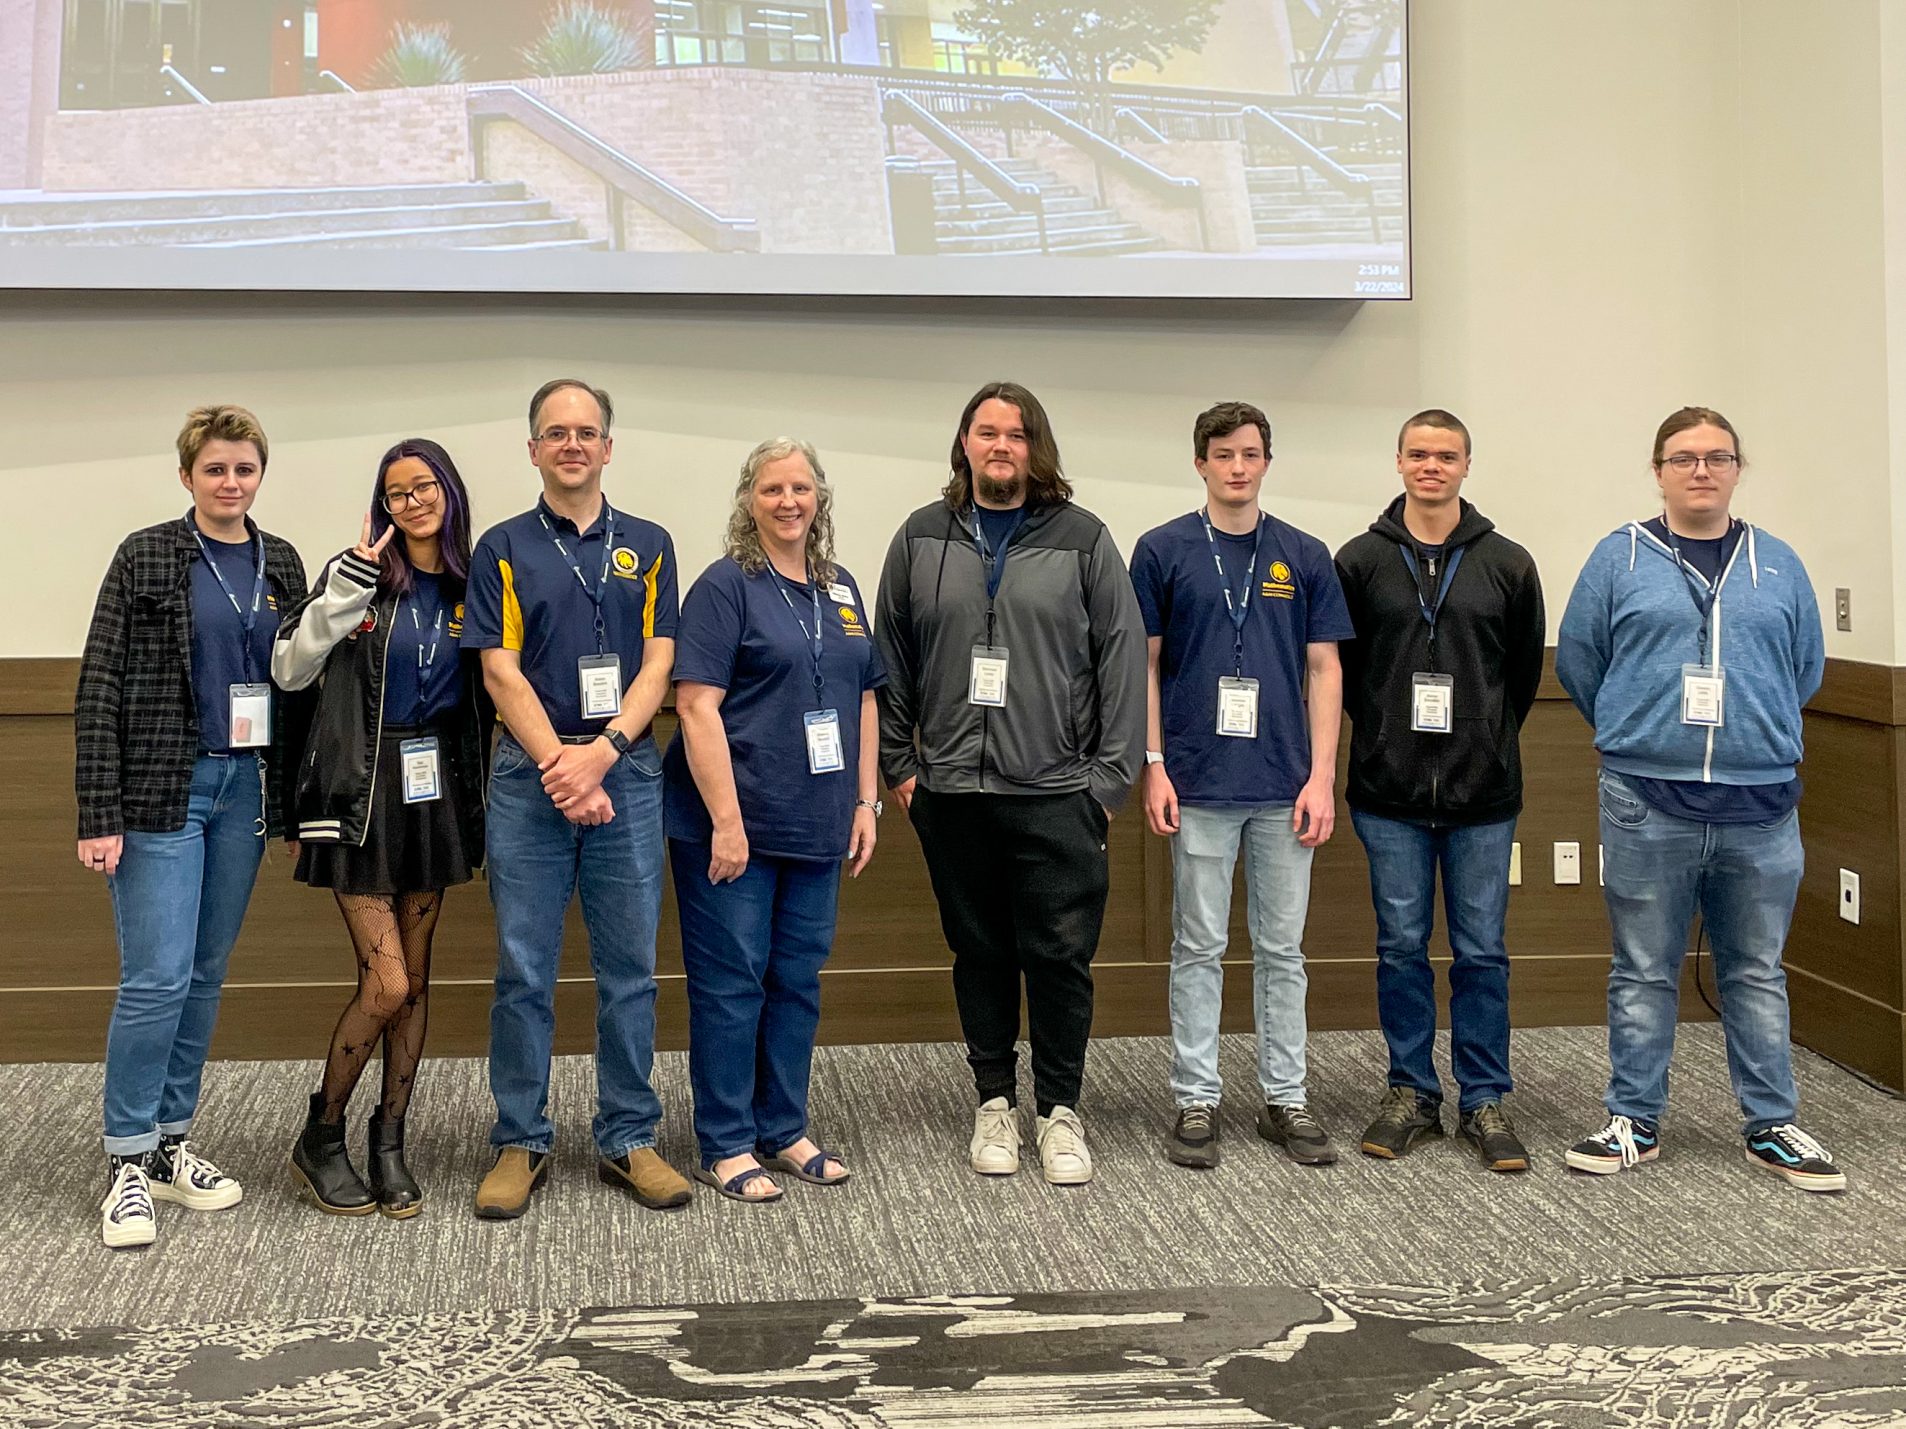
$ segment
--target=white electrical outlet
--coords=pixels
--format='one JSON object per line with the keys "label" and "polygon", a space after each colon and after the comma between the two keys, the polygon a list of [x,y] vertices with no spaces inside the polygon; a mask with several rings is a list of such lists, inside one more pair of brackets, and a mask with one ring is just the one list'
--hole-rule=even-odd
{"label": "white electrical outlet", "polygon": [[1843,867],[1840,871],[1840,891],[1838,909],[1840,918],[1855,925],[1859,924],[1861,903],[1860,875]]}
{"label": "white electrical outlet", "polygon": [[1580,856],[1580,844],[1572,841],[1554,843],[1554,884],[1559,885],[1579,885],[1581,881]]}
{"label": "white electrical outlet", "polygon": [[1522,882],[1522,869],[1521,846],[1520,841],[1512,842],[1512,847],[1509,868],[1509,885],[1514,886],[1520,886]]}

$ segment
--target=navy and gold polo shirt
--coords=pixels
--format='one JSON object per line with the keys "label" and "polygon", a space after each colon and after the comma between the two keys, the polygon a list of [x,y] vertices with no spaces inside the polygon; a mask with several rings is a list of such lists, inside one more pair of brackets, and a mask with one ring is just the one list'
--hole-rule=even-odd
{"label": "navy and gold polo shirt", "polygon": [[[519,651],[523,670],[558,735],[598,733],[607,721],[584,719],[580,708],[579,660],[600,653],[619,654],[624,690],[640,668],[645,640],[675,637],[679,612],[677,565],[670,535],[658,524],[616,509],[605,499],[602,515],[582,533],[539,498],[536,507],[487,530],[472,555],[463,644],[466,649],[500,648]],[[600,579],[606,583],[602,595],[603,641],[598,652],[594,592]],[[575,559],[575,568],[558,547],[545,519]],[[610,574],[602,577],[606,541]],[[589,591],[577,579],[578,566]]]}

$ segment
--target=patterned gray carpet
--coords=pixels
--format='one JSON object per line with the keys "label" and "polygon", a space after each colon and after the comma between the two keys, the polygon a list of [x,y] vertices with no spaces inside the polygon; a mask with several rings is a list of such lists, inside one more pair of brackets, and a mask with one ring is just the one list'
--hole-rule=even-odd
{"label": "patterned gray carpet", "polygon": [[750,1306],[487,1313],[120,1331],[0,1332],[0,1424],[22,1425],[436,1426],[440,1429],[625,1426],[755,1429],[1176,1429],[1514,1425],[1572,1429],[1638,1427],[1899,1426],[1906,1414],[1906,1273],[1855,1272],[1561,1281],[1447,1288],[1349,1285],[837,1300]]}
{"label": "patterned gray carpet", "polygon": [[[316,1069],[312,1063],[220,1063],[210,1067],[197,1144],[248,1187],[241,1207],[209,1215],[161,1205],[159,1244],[143,1252],[107,1252],[97,1241],[99,1067],[0,1066],[9,1134],[0,1140],[0,1246],[0,1326],[30,1328],[228,1323],[277,1326],[343,1317],[491,1316],[615,1307],[1140,1290],[1163,1287],[1465,1284],[1906,1266],[1906,1106],[1801,1053],[1804,1122],[1838,1154],[1852,1185],[1842,1196],[1807,1196],[1744,1164],[1716,1028],[1683,1027],[1662,1160],[1621,1177],[1583,1178],[1562,1168],[1561,1149],[1598,1123],[1605,1054],[1599,1029],[1543,1029],[1516,1034],[1517,1115],[1537,1158],[1527,1177],[1490,1177],[1455,1140],[1385,1164],[1351,1153],[1335,1168],[1297,1168],[1252,1135],[1250,1042],[1226,1039],[1225,1164],[1209,1174],[1169,1167],[1158,1148],[1169,1116],[1163,1039],[1095,1043],[1084,1110],[1101,1173],[1088,1188],[1050,1189],[1034,1175],[982,1181],[964,1167],[971,1097],[960,1052],[949,1046],[824,1048],[817,1059],[813,1105],[817,1134],[849,1158],[856,1179],[834,1190],[794,1185],[778,1207],[740,1206],[703,1193],[682,1213],[649,1213],[596,1180],[588,1140],[593,1074],[583,1058],[559,1063],[552,1109],[560,1130],[555,1173],[529,1216],[515,1223],[478,1222],[466,1207],[487,1156],[487,1103],[480,1061],[428,1063],[412,1117],[413,1163],[431,1201],[415,1221],[325,1218],[293,1199],[284,1160]],[[1337,1032],[1313,1039],[1313,1104],[1343,1140],[1354,1141],[1382,1081],[1381,1037]],[[661,1057],[657,1080],[667,1108],[661,1150],[680,1167],[692,1161],[684,1058]]]}

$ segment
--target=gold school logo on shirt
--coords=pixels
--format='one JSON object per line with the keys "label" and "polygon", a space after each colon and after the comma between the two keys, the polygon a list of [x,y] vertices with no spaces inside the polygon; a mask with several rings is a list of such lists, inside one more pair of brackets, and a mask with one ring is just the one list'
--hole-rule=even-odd
{"label": "gold school logo on shirt", "polygon": [[1266,573],[1266,577],[1261,586],[1261,596],[1268,598],[1276,598],[1291,600],[1295,597],[1296,587],[1292,579],[1292,573],[1288,565],[1280,560],[1275,560],[1270,565]]}
{"label": "gold school logo on shirt", "polygon": [[456,602],[450,620],[447,633],[454,639],[460,639],[462,632],[462,625],[464,618],[464,606],[463,602]]}
{"label": "gold school logo on shirt", "polygon": [[858,614],[850,607],[843,605],[837,607],[843,630],[846,635],[866,638],[866,632],[860,621]]}
{"label": "gold school logo on shirt", "polygon": [[637,579],[639,572],[639,564],[636,552],[629,547],[617,547],[612,554],[612,568],[617,576],[627,579]]}

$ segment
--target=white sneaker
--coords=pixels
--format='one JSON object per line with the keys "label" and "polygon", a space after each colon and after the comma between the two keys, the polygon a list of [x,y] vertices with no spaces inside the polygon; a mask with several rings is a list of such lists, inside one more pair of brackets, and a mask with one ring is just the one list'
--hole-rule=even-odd
{"label": "white sneaker", "polygon": [[148,1175],[137,1160],[129,1160],[121,1163],[101,1204],[102,1241],[109,1249],[149,1246],[156,1239],[156,1221]]}
{"label": "white sneaker", "polygon": [[179,1204],[191,1209],[206,1211],[226,1209],[239,1203],[243,1195],[242,1186],[209,1161],[191,1152],[184,1141],[169,1144],[163,1141],[148,1162],[150,1193],[154,1200]]}
{"label": "white sneaker", "polygon": [[1065,1106],[1055,1106],[1051,1117],[1036,1118],[1036,1138],[1046,1182],[1055,1185],[1081,1185],[1093,1180],[1094,1168],[1086,1142],[1082,1123],[1076,1112]]}
{"label": "white sneaker", "polygon": [[969,1163],[975,1172],[982,1175],[1011,1175],[1019,1171],[1021,1132],[1017,1111],[1001,1096],[982,1103],[976,1114],[975,1127],[969,1150]]}

